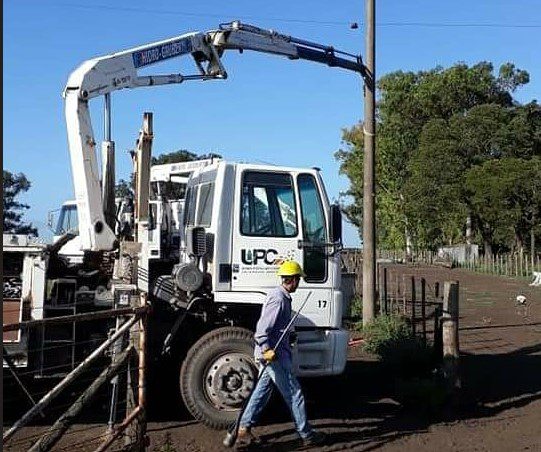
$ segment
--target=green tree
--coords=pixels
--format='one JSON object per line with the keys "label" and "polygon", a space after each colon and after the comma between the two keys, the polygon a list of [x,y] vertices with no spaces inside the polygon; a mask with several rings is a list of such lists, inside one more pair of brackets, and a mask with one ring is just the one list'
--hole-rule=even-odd
{"label": "green tree", "polygon": [[480,225],[480,229],[486,248],[491,249],[494,243],[500,250],[510,244],[513,249],[522,250],[528,233],[536,226],[536,219],[541,218],[541,158],[537,157],[528,160],[512,157],[496,160],[491,160],[470,169],[465,178],[465,188],[470,194],[470,200],[473,211]]}
{"label": "green tree", "polygon": [[115,197],[121,197],[119,198],[129,197],[133,197],[134,193],[134,183],[133,178],[132,176],[132,180],[129,182],[123,179],[120,179],[118,183],[116,184],[115,189]]}
{"label": "green tree", "polygon": [[221,156],[214,153],[210,153],[199,155],[185,149],[181,149],[173,152],[162,154],[156,157],[152,156],[151,163],[153,165],[157,165],[171,163],[177,163],[189,161],[200,160],[214,158],[221,158]]}
{"label": "green tree", "polygon": [[17,201],[18,196],[28,191],[32,185],[23,173],[14,174],[9,171],[3,170],[3,231],[11,233],[37,235],[37,229],[33,227],[31,223],[24,223],[22,219],[25,210],[29,209],[29,205]]}
{"label": "green tree", "polygon": [[[460,195],[460,178],[451,177],[455,172],[441,174],[439,159],[445,155],[430,142],[435,140],[451,153],[446,164],[446,172],[453,164],[466,171],[470,164],[477,164],[487,158],[494,158],[493,152],[499,151],[508,135],[491,137],[491,145],[481,149],[481,131],[493,130],[491,124],[504,122],[501,116],[508,118],[506,110],[516,108],[511,93],[529,80],[527,72],[517,69],[511,64],[502,65],[497,76],[491,63],[483,62],[470,66],[460,63],[446,69],[439,67],[432,70],[415,73],[398,71],[382,77],[378,82],[380,93],[377,114],[377,223],[379,244],[384,247],[404,247],[407,235],[413,237],[422,245],[429,241],[435,246],[435,238],[451,240],[462,230],[465,200],[459,198],[457,206],[449,211],[450,201],[442,198]],[[351,188],[348,193],[352,201],[346,210],[351,221],[359,226],[362,222],[363,150],[362,123],[343,132],[344,147],[335,154],[341,165],[341,171],[350,178]],[[444,186],[438,190],[438,179],[443,175],[446,179]],[[470,110],[484,105],[482,109],[469,116]],[[433,189],[437,189],[437,197],[430,197]],[[475,123],[483,125],[482,129],[476,131]],[[466,129],[470,135],[464,135]],[[418,198],[420,192],[424,198]]]}

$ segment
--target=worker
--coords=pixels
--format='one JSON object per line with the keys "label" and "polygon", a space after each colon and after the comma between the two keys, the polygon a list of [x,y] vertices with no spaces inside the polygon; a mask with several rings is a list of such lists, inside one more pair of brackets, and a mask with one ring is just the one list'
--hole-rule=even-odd
{"label": "worker", "polygon": [[297,290],[301,277],[305,276],[299,263],[292,261],[284,261],[278,270],[278,274],[281,278],[281,284],[269,292],[263,305],[260,317],[256,326],[255,339],[255,360],[262,367],[265,362],[269,363],[263,371],[239,423],[238,440],[249,443],[261,441],[250,430],[254,426],[271,395],[274,383],[278,389],[289,409],[295,423],[296,429],[305,446],[319,445],[325,441],[326,435],[313,429],[307,419],[303,393],[298,381],[292,372],[292,356],[289,331],[275,350],[275,345],[291,318],[292,311],[291,307],[292,299],[291,294]]}

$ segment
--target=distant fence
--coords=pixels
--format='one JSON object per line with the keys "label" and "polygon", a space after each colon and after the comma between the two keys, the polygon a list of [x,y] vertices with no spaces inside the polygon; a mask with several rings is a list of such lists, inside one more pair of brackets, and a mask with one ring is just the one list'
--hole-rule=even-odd
{"label": "distant fence", "polygon": [[[377,250],[376,257],[379,267],[388,263],[405,263],[415,265],[434,265],[465,269],[477,272],[489,274],[520,278],[529,278],[533,276],[533,272],[541,272],[541,254],[537,253],[533,255],[526,253],[509,253],[488,255],[487,254],[461,261],[454,259],[448,254],[429,251],[415,251],[409,254],[402,250]],[[362,288],[362,249],[346,248],[342,252],[342,259],[343,267],[349,270],[355,268]]]}
{"label": "distant fence", "polygon": [[539,254],[533,256],[525,253],[512,253],[507,254],[486,255],[461,263],[455,263],[456,267],[462,268],[478,272],[496,275],[500,275],[519,278],[524,277],[528,278],[532,277],[533,272],[541,272],[541,258]]}

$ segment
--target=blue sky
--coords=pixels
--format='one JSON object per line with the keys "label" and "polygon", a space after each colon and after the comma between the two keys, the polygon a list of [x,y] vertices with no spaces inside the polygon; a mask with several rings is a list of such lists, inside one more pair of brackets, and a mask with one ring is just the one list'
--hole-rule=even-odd
{"label": "blue sky", "polygon": [[[32,189],[22,199],[32,207],[25,217],[46,234],[45,222],[48,211],[59,207],[63,201],[73,197],[73,192],[61,93],[70,72],[87,59],[192,31],[215,29],[219,23],[236,19],[355,53],[364,53],[364,1],[293,1],[182,2],[156,1],[6,0],[4,4],[3,117],[3,169],[25,173],[32,183]],[[223,60],[229,75],[229,80],[205,83],[191,82],[182,85],[113,92],[113,135],[117,151],[117,177],[127,178],[130,168],[127,151],[133,147],[145,110],[154,112],[154,155],[186,147],[195,152],[216,152],[232,160],[298,166],[316,166],[321,167],[330,197],[334,199],[348,186],[347,178],[338,175],[339,166],[333,155],[340,146],[341,130],[362,119],[363,109],[361,81],[355,74],[315,64],[246,52],[226,54]],[[516,93],[516,99],[523,103],[541,97],[541,48],[538,43],[541,27],[541,2],[537,0],[488,0],[441,2],[430,0],[377,1],[377,76],[398,70],[409,71],[427,70],[438,65],[446,67],[460,61],[470,64],[491,60],[496,68],[509,61],[530,72],[531,82]],[[191,72],[191,61],[187,58],[152,67],[152,73]],[[93,124],[97,140],[102,136],[101,99],[93,101]],[[345,229],[345,245],[359,245],[358,233],[348,225]],[[358,31],[348,28],[351,21],[360,23]]]}

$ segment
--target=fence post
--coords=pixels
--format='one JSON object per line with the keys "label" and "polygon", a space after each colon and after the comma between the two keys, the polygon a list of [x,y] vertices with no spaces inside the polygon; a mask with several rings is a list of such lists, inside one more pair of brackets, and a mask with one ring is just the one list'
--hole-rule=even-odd
{"label": "fence post", "polygon": [[395,273],[395,286],[396,288],[393,306],[399,314],[400,311],[399,304],[399,299],[401,291],[400,284],[399,275]]}
{"label": "fence post", "polygon": [[412,329],[414,336],[416,333],[416,311],[415,313],[416,305],[416,296],[415,277],[411,275],[411,315]]}
{"label": "fence post", "polygon": [[383,270],[383,292],[382,290],[383,300],[384,310],[385,316],[389,314],[388,307],[388,303],[387,282],[387,267],[384,267]]}
{"label": "fence post", "polygon": [[426,339],[427,341],[426,332],[426,282],[425,278],[421,278],[421,306],[422,328],[422,333],[424,345],[426,346]]}
{"label": "fence post", "polygon": [[[138,370],[138,407],[141,409],[138,424],[138,449],[143,452],[146,450],[147,443],[146,432],[147,427],[146,414],[146,340],[147,314],[144,314],[141,318],[139,325],[139,344],[138,351],[139,361]],[[147,294],[142,291],[140,298],[141,306],[147,306]]]}
{"label": "fence post", "polygon": [[438,300],[439,296],[439,282],[436,281],[434,285],[434,296],[436,301]]}
{"label": "fence post", "polygon": [[444,284],[444,294],[442,324],[443,354],[443,367],[444,375],[447,381],[448,388],[452,390],[459,389],[461,385],[458,369],[459,359],[459,332],[458,328],[459,310],[459,285],[458,281],[451,282],[447,281]]}
{"label": "fence post", "polygon": [[[144,385],[144,356],[141,345],[144,344],[144,330],[145,322],[142,320],[130,330],[130,342],[135,350],[132,357],[128,362],[127,381],[126,412],[131,413],[138,408],[138,414],[126,430],[125,442],[125,446],[132,450],[142,451],[145,447],[145,434],[144,429],[146,425],[146,417],[145,406],[141,406],[141,399],[144,401],[145,390]],[[143,304],[144,293],[141,293],[137,296],[130,297],[132,306],[138,306]]]}
{"label": "fence post", "polygon": [[403,313],[405,317],[407,313],[406,299],[407,301],[406,276],[407,275],[403,275],[402,277],[403,289]]}
{"label": "fence post", "polygon": [[439,363],[441,362],[443,348],[443,343],[442,336],[441,323],[442,307],[440,303],[438,303],[435,308],[434,313],[434,330],[433,335],[434,349],[433,347],[435,361]]}

